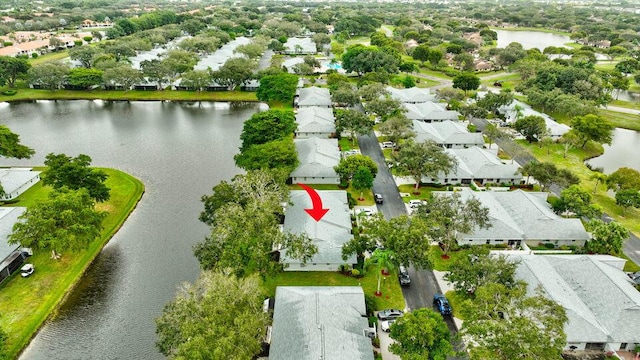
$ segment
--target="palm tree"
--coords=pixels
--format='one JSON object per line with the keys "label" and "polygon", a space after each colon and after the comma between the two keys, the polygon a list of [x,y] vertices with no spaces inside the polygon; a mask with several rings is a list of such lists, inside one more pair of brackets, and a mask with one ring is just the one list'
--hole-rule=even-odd
{"label": "palm tree", "polygon": [[378,273],[378,281],[376,295],[379,296],[381,295],[381,291],[380,291],[382,275],[383,270],[390,272],[396,268],[394,257],[394,253],[390,250],[376,249],[368,260],[368,264],[373,264],[377,265]]}
{"label": "palm tree", "polygon": [[595,180],[595,184],[593,192],[594,194],[597,192],[597,188],[600,183],[605,183],[607,179],[607,175],[603,173],[596,171],[591,175],[590,179],[593,180]]}

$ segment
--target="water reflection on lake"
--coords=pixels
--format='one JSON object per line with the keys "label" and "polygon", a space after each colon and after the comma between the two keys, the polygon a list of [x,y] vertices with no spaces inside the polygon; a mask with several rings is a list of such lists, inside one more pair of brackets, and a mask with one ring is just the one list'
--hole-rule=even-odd
{"label": "water reflection on lake", "polygon": [[609,174],[615,171],[621,167],[628,167],[640,171],[640,156],[638,156],[638,149],[640,149],[640,133],[632,130],[617,128],[614,131],[614,137],[611,145],[604,145],[605,151],[603,155],[588,161],[589,164],[595,168],[602,168],[605,174]]}
{"label": "water reflection on lake", "polygon": [[569,37],[565,35],[536,31],[517,31],[501,30],[495,29],[498,36],[497,41],[497,48],[503,48],[513,42],[521,43],[524,49],[539,48],[541,51],[548,46],[563,47],[567,47],[565,44],[571,41]]}

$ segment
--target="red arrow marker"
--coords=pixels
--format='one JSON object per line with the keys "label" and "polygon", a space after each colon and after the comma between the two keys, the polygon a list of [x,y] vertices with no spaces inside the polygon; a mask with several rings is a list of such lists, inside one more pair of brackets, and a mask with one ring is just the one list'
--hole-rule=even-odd
{"label": "red arrow marker", "polygon": [[311,198],[313,208],[309,209],[304,209],[316,222],[320,221],[325,214],[330,210],[328,209],[322,209],[322,201],[318,193],[313,189],[303,184],[298,184],[308,193]]}

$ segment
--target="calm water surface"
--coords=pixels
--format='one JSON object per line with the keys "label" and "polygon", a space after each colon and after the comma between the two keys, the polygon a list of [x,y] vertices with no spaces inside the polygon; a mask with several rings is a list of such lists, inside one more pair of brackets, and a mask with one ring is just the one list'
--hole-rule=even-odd
{"label": "calm water surface", "polygon": [[565,44],[571,41],[568,36],[537,31],[520,31],[498,30],[496,28],[497,38],[497,48],[503,48],[513,42],[521,43],[524,49],[539,48],[542,52],[547,46],[566,47]]}
{"label": "calm water surface", "polygon": [[93,165],[120,169],[140,179],[146,185],[146,192],[137,208],[93,264],[56,319],[46,325],[23,354],[22,359],[162,359],[155,347],[155,320],[165,303],[172,299],[180,283],[194,280],[199,272],[197,262],[192,253],[192,246],[203,239],[208,228],[196,219],[202,208],[200,196],[211,192],[211,188],[222,180],[227,180],[241,171],[234,166],[233,157],[240,145],[239,136],[244,120],[264,106],[258,104],[231,106],[226,103],[181,104],[156,102],[44,101],[11,105],[0,103],[0,122],[19,134],[23,143],[35,149],[37,154],[30,160],[1,159],[1,165],[41,165],[47,153],[64,153],[73,156],[83,153],[92,157]]}
{"label": "calm water surface", "polygon": [[605,174],[610,174],[621,167],[628,167],[640,171],[640,158],[637,154],[637,151],[640,147],[640,133],[635,131],[617,128],[614,131],[614,137],[611,145],[604,145],[604,154],[587,162],[594,167],[602,167]]}

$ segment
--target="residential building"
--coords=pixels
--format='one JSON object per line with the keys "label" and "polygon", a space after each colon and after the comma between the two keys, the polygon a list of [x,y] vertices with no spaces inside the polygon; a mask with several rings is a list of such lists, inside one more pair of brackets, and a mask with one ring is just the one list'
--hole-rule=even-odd
{"label": "residential building", "polygon": [[340,184],[339,175],[335,172],[334,167],[338,165],[340,160],[340,153],[337,139],[323,139],[313,137],[304,139],[294,139],[300,165],[290,174],[293,183],[316,184]]}
{"label": "residential building", "polygon": [[284,45],[284,53],[289,54],[308,55],[317,53],[316,45],[311,38],[307,37],[299,38],[295,37],[287,38],[287,41]]}
{"label": "residential building", "polygon": [[517,173],[519,168],[518,163],[505,163],[501,160],[493,153],[485,149],[477,147],[472,147],[468,148],[454,148],[444,150],[457,161],[453,170],[446,174],[442,172],[435,178],[423,178],[423,182],[428,182],[442,184],[463,184],[467,185],[474,181],[477,185],[492,184],[518,184],[523,177]]}
{"label": "residential building", "polygon": [[504,115],[507,123],[513,123],[520,118],[530,116],[541,116],[545,121],[546,126],[548,130],[548,134],[547,135],[554,139],[558,139],[571,130],[571,128],[565,124],[561,124],[552,119],[549,115],[533,110],[530,106],[515,99],[510,105],[504,106],[497,110]]}
{"label": "residential building", "polygon": [[332,108],[320,107],[304,107],[297,110],[296,117],[297,128],[295,132],[296,138],[307,138],[311,137],[328,138],[335,136],[336,131],[334,114]]}
{"label": "residential building", "polygon": [[423,142],[429,140],[433,141],[445,148],[456,148],[483,147],[484,143],[484,139],[482,133],[473,133],[469,132],[462,122],[448,120],[440,122],[429,123],[413,120],[413,129],[416,134],[415,142]]}
{"label": "residential building", "polygon": [[400,89],[391,86],[387,86],[386,90],[390,95],[391,97],[400,101],[403,103],[410,103],[412,104],[428,102],[437,102],[438,100],[435,94],[432,94],[429,89],[419,88],[416,87]]}
{"label": "residential building", "polygon": [[458,121],[461,113],[451,110],[447,110],[444,104],[433,102],[422,102],[420,103],[404,103],[403,106],[408,110],[405,114],[406,117],[411,120],[417,120],[430,123],[433,122],[440,122],[448,120]]}
{"label": "residential building", "polygon": [[8,242],[9,235],[12,233],[14,224],[18,221],[18,217],[23,214],[26,209],[25,207],[0,207],[0,283],[8,277],[14,272],[20,268],[26,255],[19,251],[20,245],[16,244],[11,245]]}
{"label": "residential building", "polygon": [[529,294],[534,294],[537,288],[541,289],[544,295],[560,304],[566,311],[568,320],[564,328],[567,338],[566,350],[632,351],[640,342],[640,293],[633,286],[630,278],[622,271],[622,267],[617,267],[599,257],[584,255],[521,255],[513,257],[520,260],[516,273],[516,277],[527,282]]}
{"label": "residential building", "polygon": [[278,286],[276,290],[269,360],[276,360],[344,360],[374,360],[371,339],[366,335],[371,334],[366,313],[363,289],[358,286]]}
{"label": "residential building", "polygon": [[314,106],[332,108],[332,102],[331,97],[329,89],[312,86],[307,88],[302,88],[297,91],[297,95],[294,99],[294,106],[301,108],[306,107],[310,107]]}
{"label": "residential building", "polygon": [[17,168],[8,168],[0,169],[0,183],[4,190],[4,194],[0,196],[0,200],[12,200],[16,198],[21,194],[40,181],[40,171],[34,171],[30,168]]}
{"label": "residential building", "polygon": [[[530,245],[537,246],[542,243],[550,243],[557,246],[568,245],[583,246],[590,239],[590,235],[585,229],[580,219],[576,218],[564,218],[554,213],[550,204],[546,202],[548,193],[544,192],[526,192],[521,190],[511,191],[474,191],[465,187],[457,192],[463,201],[474,197],[480,201],[483,207],[488,207],[491,227],[484,229],[475,228],[471,233],[458,233],[458,244],[480,245],[485,244],[495,245],[500,244],[516,246],[524,242]],[[450,196],[455,192],[433,192],[434,196]]]}
{"label": "residential building", "polygon": [[285,232],[308,235],[319,250],[305,265],[300,260],[289,258],[286,249],[281,250],[281,262],[287,266],[284,271],[338,271],[340,265],[345,264],[355,265],[357,261],[355,254],[350,256],[344,261],[342,257],[342,246],[353,238],[351,220],[346,191],[342,190],[317,190],[318,194],[322,200],[323,208],[330,210],[317,222],[304,210],[314,208],[308,192],[301,190],[291,191],[290,198],[291,205],[286,207],[283,228]]}

